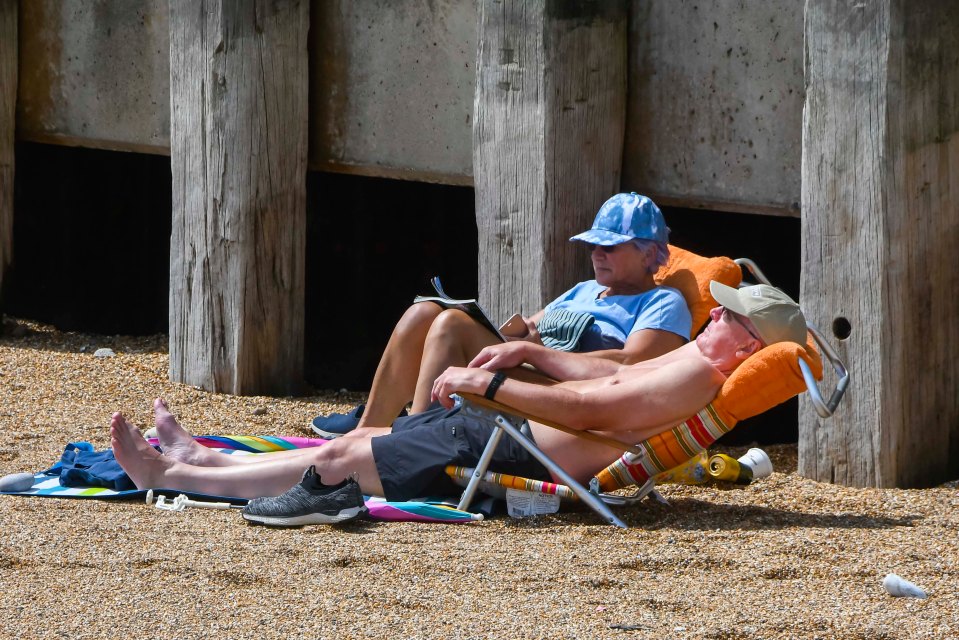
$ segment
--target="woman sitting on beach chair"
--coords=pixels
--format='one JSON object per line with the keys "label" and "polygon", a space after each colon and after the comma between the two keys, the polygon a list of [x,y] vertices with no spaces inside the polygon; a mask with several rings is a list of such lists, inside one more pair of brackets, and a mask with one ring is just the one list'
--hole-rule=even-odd
{"label": "woman sitting on beach chair", "polygon": [[[593,356],[629,364],[658,356],[682,346],[690,338],[691,316],[681,293],[670,287],[657,286],[653,278],[659,268],[669,260],[668,229],[659,208],[646,196],[624,193],[613,196],[600,208],[591,229],[570,239],[589,244],[595,279],[578,284],[525,321],[526,335],[517,339],[570,351],[588,352]],[[331,439],[346,434],[363,436],[367,428],[388,427],[408,402],[412,402],[410,414],[422,413],[429,405],[433,382],[448,366],[465,366],[482,348],[500,342],[499,338],[460,310],[444,309],[435,303],[422,302],[411,306],[398,322],[378,366],[367,403],[346,415],[337,414],[313,419],[313,432]],[[579,326],[572,339],[543,338],[539,329],[545,324],[562,325],[562,318]]]}

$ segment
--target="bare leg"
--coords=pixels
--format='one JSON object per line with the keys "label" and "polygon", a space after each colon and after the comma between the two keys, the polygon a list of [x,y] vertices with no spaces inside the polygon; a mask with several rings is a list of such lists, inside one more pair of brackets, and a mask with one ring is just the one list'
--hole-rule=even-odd
{"label": "bare leg", "polygon": [[[444,311],[436,304],[423,302],[410,306],[396,325],[377,368],[365,410],[359,422],[359,428],[373,427],[388,428],[401,410],[413,397],[426,337],[434,320]],[[371,432],[348,433],[348,437],[370,437]]]}
{"label": "bare leg", "polygon": [[336,484],[354,472],[364,493],[382,495],[383,491],[373,458],[369,439],[354,438],[348,441],[335,441],[323,446],[302,451],[310,455],[291,457],[272,456],[258,463],[223,467],[204,467],[181,462],[160,454],[141,437],[138,429],[117,412],[111,422],[111,442],[117,460],[139,489],[154,488],[165,488],[245,498],[279,495],[298,482],[307,467],[313,463],[324,484]]}
{"label": "bare leg", "polygon": [[427,409],[430,404],[433,384],[437,377],[450,366],[466,366],[484,347],[498,343],[500,339],[459,310],[446,310],[438,317],[429,330],[423,349],[424,353],[419,369],[411,413],[418,413]]}
{"label": "bare leg", "polygon": [[153,403],[158,439],[164,455],[176,461],[203,467],[244,465],[262,462],[265,456],[276,457],[297,457],[309,454],[308,449],[299,449],[253,455],[231,455],[215,451],[196,442],[190,433],[183,428],[169,411],[168,405],[162,398],[156,398]]}
{"label": "bare leg", "polygon": [[388,434],[392,432],[392,427],[358,427],[352,431],[347,433],[342,437],[351,437],[370,438]]}

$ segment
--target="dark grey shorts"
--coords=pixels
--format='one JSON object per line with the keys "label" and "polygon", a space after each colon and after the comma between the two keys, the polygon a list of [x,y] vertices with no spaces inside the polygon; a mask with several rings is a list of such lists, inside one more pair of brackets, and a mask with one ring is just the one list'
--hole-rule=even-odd
{"label": "dark grey shorts", "polygon": [[[417,497],[432,496],[455,496],[463,491],[445,474],[445,467],[450,464],[471,467],[476,465],[495,426],[490,422],[462,412],[458,409],[446,410],[437,404],[425,412],[395,420],[392,433],[371,439],[373,457],[387,500],[404,501]],[[510,437],[505,436],[499,442],[489,467],[490,471],[512,474],[539,480],[551,480],[548,470]]]}

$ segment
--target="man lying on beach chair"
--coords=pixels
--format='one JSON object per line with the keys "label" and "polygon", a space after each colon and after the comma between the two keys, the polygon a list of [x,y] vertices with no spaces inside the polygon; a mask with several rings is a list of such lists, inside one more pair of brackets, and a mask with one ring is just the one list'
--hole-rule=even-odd
{"label": "man lying on beach chair", "polygon": [[[502,403],[463,391],[462,411],[481,415],[482,419],[494,421],[500,428],[491,437],[476,468],[448,466],[446,473],[465,489],[458,505],[459,510],[467,510],[477,490],[498,497],[508,497],[507,489],[549,494],[561,499],[581,501],[612,525],[626,526],[606,505],[633,504],[650,494],[663,501],[654,486],[689,463],[742,420],[758,415],[805,391],[820,417],[828,419],[835,411],[849,383],[849,376],[839,356],[812,325],[807,323],[809,336],[804,346],[788,340],[769,345],[750,356],[725,381],[713,400],[696,413],[672,427],[633,445],[589,431],[580,431]],[[622,456],[589,480],[589,490],[549,458],[524,434],[523,422],[535,422],[624,452]],[[549,482],[489,471],[486,466],[486,452],[493,449],[506,433],[545,465],[558,482]],[[836,388],[827,401],[823,399],[817,381],[822,378],[823,360],[821,352],[837,374]],[[761,273],[750,263],[746,266],[763,280]]]}
{"label": "man lying on beach chair", "polygon": [[[219,454],[195,443],[158,401],[157,428],[164,455],[146,444],[138,429],[117,412],[110,425],[115,457],[139,489],[164,488],[252,498],[242,514],[250,521],[283,526],[341,521],[364,512],[362,492],[400,501],[420,496],[458,493],[458,489],[445,472],[447,465],[476,465],[496,425],[491,421],[457,409],[450,398],[453,393],[474,393],[504,401],[514,408],[581,430],[592,430],[630,445],[670,429],[708,404],[735,368],[764,346],[786,340],[802,345],[806,342],[806,324],[798,305],[777,289],[762,284],[737,290],[715,282],[710,289],[721,306],[712,309],[708,326],[693,342],[655,359],[629,366],[577,354],[554,351],[521,341],[486,347],[468,367],[447,369],[435,382],[433,395],[443,406],[396,421],[387,435],[363,438],[340,438],[320,447],[272,454],[256,460]],[[622,452],[531,422],[532,438],[543,452],[581,483],[617,459]],[[497,444],[489,469],[544,480],[553,479],[550,470],[511,438]],[[527,362],[554,379],[540,384],[508,378],[503,372]]]}

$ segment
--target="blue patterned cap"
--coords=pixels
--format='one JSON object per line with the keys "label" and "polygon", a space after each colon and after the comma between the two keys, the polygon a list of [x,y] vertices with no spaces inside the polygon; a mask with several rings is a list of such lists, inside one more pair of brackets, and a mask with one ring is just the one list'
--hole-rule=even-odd
{"label": "blue patterned cap", "polygon": [[627,242],[635,238],[651,240],[667,244],[669,231],[660,209],[647,197],[633,192],[616,194],[604,203],[597,214],[591,229],[570,238],[571,241],[582,241],[592,244],[608,246]]}

